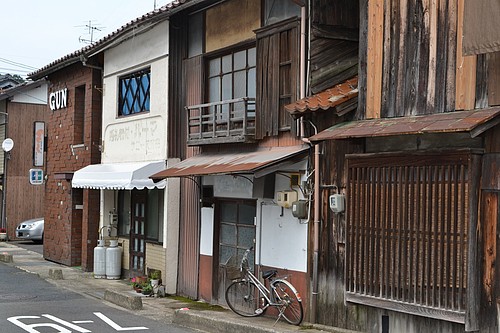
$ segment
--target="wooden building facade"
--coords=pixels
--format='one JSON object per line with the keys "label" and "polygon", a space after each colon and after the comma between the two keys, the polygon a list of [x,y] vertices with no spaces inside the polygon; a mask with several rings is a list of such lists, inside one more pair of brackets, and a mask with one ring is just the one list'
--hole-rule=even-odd
{"label": "wooden building facade", "polygon": [[[318,294],[313,315],[319,323],[368,332],[461,332],[466,331],[497,332],[498,272],[496,265],[499,213],[500,108],[498,108],[497,53],[463,55],[464,30],[470,29],[465,2],[461,0],[392,2],[391,1],[359,1],[359,90],[357,110],[340,115],[335,108],[323,113],[313,107],[314,95],[287,107],[294,117],[303,117],[318,125],[320,132],[309,138],[321,151],[319,195],[320,209],[317,284]],[[327,206],[330,194],[345,194],[346,212],[335,213]]]}

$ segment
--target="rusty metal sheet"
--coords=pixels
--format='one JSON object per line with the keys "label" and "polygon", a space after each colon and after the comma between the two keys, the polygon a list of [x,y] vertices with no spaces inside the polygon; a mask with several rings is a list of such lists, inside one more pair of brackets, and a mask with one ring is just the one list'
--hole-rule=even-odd
{"label": "rusty metal sheet", "polygon": [[433,133],[470,132],[474,131],[471,136],[477,136],[489,128],[488,124],[495,125],[500,119],[500,107],[478,110],[462,111],[407,117],[374,119],[346,122],[335,125],[311,137],[310,141],[316,141],[342,139],[401,135]]}
{"label": "rusty metal sheet", "polygon": [[285,108],[290,114],[298,116],[319,110],[327,110],[343,103],[357,96],[358,96],[358,78],[357,76],[317,94],[301,99],[291,104],[286,105]]}
{"label": "rusty metal sheet", "polygon": [[276,147],[256,150],[251,152],[229,153],[204,153],[188,158],[173,166],[150,176],[153,180],[171,177],[179,177],[197,175],[226,174],[245,173],[253,173],[264,168],[295,157],[296,157],[310,148],[308,146],[300,145],[302,146]]}

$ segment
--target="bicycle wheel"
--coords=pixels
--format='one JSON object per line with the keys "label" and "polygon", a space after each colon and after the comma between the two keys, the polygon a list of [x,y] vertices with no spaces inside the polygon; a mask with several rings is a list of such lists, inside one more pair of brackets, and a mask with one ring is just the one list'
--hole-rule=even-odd
{"label": "bicycle wheel", "polygon": [[281,308],[282,314],[286,321],[293,325],[298,325],[302,322],[303,318],[303,309],[301,297],[294,287],[288,281],[284,280],[275,280],[272,284],[272,290],[275,290],[276,303],[281,303],[282,309]]}
{"label": "bicycle wheel", "polygon": [[267,300],[260,293],[260,292],[253,282],[241,280],[243,281],[237,281],[230,284],[225,293],[226,302],[232,311],[241,316],[248,317],[253,317],[262,315],[267,310]]}

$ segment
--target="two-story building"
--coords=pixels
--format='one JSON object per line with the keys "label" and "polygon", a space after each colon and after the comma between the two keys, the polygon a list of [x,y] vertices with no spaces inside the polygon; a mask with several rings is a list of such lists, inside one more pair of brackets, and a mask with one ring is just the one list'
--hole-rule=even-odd
{"label": "two-story building", "polygon": [[[358,109],[343,116],[330,119],[331,127],[317,109],[322,94],[310,96],[286,107],[293,115],[316,123],[321,132],[309,138],[321,155],[316,164],[321,176],[315,190],[322,199],[317,211],[319,221],[314,240],[318,247],[318,261],[312,288],[318,292],[313,305],[312,321],[367,332],[460,332],[467,331],[498,332],[498,268],[495,263],[499,253],[498,238],[500,176],[499,163],[500,139],[497,74],[499,42],[496,19],[499,4],[494,1],[463,1],[451,0],[398,2],[360,1]],[[345,210],[336,210],[338,200],[345,200]],[[330,195],[335,195],[329,208]]]}
{"label": "two-story building", "polygon": [[[204,1],[195,3],[170,17],[169,128],[167,135],[177,134],[167,140],[170,163],[177,157],[179,164],[169,163],[166,170],[152,176],[153,179],[181,178],[181,190],[178,294],[224,304],[224,292],[228,282],[227,266],[235,264],[245,250],[253,246],[251,262],[257,275],[269,268],[277,269],[282,274],[286,274],[302,295],[306,305],[310,297],[310,269],[313,255],[311,244],[314,169],[311,145],[303,138],[303,134],[311,130],[310,124],[294,120],[284,107],[305,96],[307,67],[313,74],[315,91],[322,91],[357,75],[357,6],[345,1],[332,4],[326,1],[248,1],[229,0],[220,2]],[[310,54],[311,23],[316,21],[315,40],[323,54]],[[335,39],[336,33],[327,25],[336,23],[343,26],[342,33],[348,37]],[[320,70],[321,65],[337,75],[330,77]],[[291,211],[294,202],[301,207],[300,212]],[[328,10],[339,13],[335,18],[327,16]],[[314,59],[314,69],[308,59]]]}

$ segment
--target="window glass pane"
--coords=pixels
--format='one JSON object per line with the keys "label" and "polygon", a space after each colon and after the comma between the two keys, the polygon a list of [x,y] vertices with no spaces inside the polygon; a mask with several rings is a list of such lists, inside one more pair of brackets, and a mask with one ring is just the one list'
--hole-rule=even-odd
{"label": "window glass pane", "polygon": [[221,206],[221,218],[222,222],[231,222],[236,223],[237,221],[237,205],[234,203],[223,203]]}
{"label": "window glass pane", "polygon": [[232,71],[232,55],[230,54],[223,57],[222,58],[222,73],[228,73]]}
{"label": "window glass pane", "polygon": [[231,74],[227,74],[222,77],[222,100],[227,100],[232,99],[232,76]]}
{"label": "window glass pane", "polygon": [[242,50],[244,51],[236,52],[234,55],[234,69],[235,71],[240,70],[246,68],[246,50]]}
{"label": "window glass pane", "polygon": [[296,16],[300,16],[300,6],[293,1],[285,1],[269,0],[265,0],[265,23],[266,25],[275,23],[285,19],[290,18]]}
{"label": "window glass pane", "polygon": [[255,230],[253,227],[239,227],[238,230],[238,246],[246,248],[250,248],[254,244],[254,240]]}
{"label": "window glass pane", "polygon": [[246,87],[246,82],[247,80],[245,71],[239,71],[234,73],[234,98],[245,97],[247,96]]}
{"label": "window glass pane", "polygon": [[256,96],[256,70],[257,69],[253,68],[248,71],[248,97],[253,98],[257,97]]}
{"label": "window glass pane", "polygon": [[126,191],[120,190],[122,191],[118,191],[118,235],[128,235],[130,231],[130,195],[131,191]]}
{"label": "window glass pane", "polygon": [[[222,246],[221,244],[220,248],[219,257],[219,262],[223,264],[227,264],[230,258],[236,256],[236,250],[234,247]],[[233,264],[236,263],[236,258],[232,259],[235,260]]]}
{"label": "window glass pane", "polygon": [[215,58],[217,59],[210,60],[209,63],[209,75],[210,77],[215,76],[220,74],[220,58]]}
{"label": "window glass pane", "polygon": [[121,78],[119,84],[119,115],[127,115],[147,111],[149,111],[150,99],[150,69],[137,72]]}
{"label": "window glass pane", "polygon": [[248,67],[255,67],[256,65],[256,49],[255,47],[248,49]]}
{"label": "window glass pane", "polygon": [[239,223],[242,224],[254,225],[254,219],[256,215],[256,209],[254,205],[249,205],[241,204],[239,207]]}
{"label": "window glass pane", "polygon": [[159,219],[160,215],[159,208],[159,194],[160,190],[156,189],[151,189],[153,190],[148,190],[148,196],[147,217],[146,238],[150,239],[159,240],[159,226],[160,222]]}
{"label": "window glass pane", "polygon": [[221,229],[220,241],[222,244],[229,245],[236,245],[236,226],[233,224],[221,224]]}
{"label": "window glass pane", "polygon": [[214,77],[216,78],[211,78],[209,81],[209,102],[221,101],[220,90],[220,81],[219,77]]}

